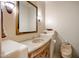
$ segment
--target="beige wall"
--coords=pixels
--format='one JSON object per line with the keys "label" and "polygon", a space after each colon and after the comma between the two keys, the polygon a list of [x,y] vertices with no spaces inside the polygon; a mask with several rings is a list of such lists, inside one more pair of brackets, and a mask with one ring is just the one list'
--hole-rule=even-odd
{"label": "beige wall", "polygon": [[52,1],[54,2],[46,2],[46,15],[45,13],[46,17],[45,16],[46,20],[46,28],[52,28],[56,29],[59,35],[59,37],[62,37],[59,39],[70,42],[72,45],[74,49],[78,56],[76,57],[79,57],[79,2],[71,2],[73,1],[69,2],[64,2],[60,1],[62,2],[58,2]]}
{"label": "beige wall", "polygon": [[[44,28],[45,25],[43,24],[42,23],[44,23],[44,19],[46,19],[44,18],[45,17],[45,13],[44,13],[44,2],[36,2],[36,1],[34,2],[32,1],[32,3],[34,3],[35,5],[37,5],[38,8],[38,12],[39,12],[39,9],[42,12],[42,19],[40,23],[38,23],[38,27],[39,28],[37,33],[28,33],[28,34],[16,35],[16,19],[15,19],[16,14],[15,14],[15,9],[12,14],[9,14],[7,13],[6,9],[3,10],[4,11],[4,20],[3,21],[4,21],[4,29],[5,29],[5,33],[6,33],[7,37],[3,39],[11,39],[11,40],[22,41],[23,40],[31,39],[32,37],[38,36],[40,32],[42,32]],[[40,4],[41,3],[41,4]],[[40,23],[41,23],[41,24]]]}

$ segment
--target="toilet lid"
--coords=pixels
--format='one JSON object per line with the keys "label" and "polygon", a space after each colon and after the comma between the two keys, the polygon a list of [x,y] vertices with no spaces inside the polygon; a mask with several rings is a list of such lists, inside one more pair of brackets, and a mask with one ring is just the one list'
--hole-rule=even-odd
{"label": "toilet lid", "polygon": [[66,48],[62,48],[61,51],[62,55],[70,55],[72,52],[72,48],[70,47],[64,47]]}
{"label": "toilet lid", "polygon": [[63,44],[61,47],[61,51],[62,55],[70,55],[72,53],[72,49],[71,45],[69,45]]}

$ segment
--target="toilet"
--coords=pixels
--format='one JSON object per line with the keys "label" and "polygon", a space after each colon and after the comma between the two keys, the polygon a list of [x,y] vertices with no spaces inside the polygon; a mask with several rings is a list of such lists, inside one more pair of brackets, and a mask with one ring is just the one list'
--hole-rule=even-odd
{"label": "toilet", "polygon": [[61,52],[61,56],[64,58],[71,58],[72,56],[72,48],[71,44],[67,43],[68,42],[63,42],[61,45],[61,50],[60,48]]}

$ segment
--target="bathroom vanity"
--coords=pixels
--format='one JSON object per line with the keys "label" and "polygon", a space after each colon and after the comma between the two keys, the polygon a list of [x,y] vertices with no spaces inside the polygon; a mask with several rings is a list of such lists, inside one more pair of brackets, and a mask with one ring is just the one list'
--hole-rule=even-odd
{"label": "bathroom vanity", "polygon": [[39,37],[29,40],[21,42],[22,44],[27,45],[28,51],[28,57],[31,58],[49,58],[53,56],[54,46],[55,42],[56,44],[56,39],[55,41],[53,37],[54,35],[54,31],[47,31],[47,33],[41,33]]}
{"label": "bathroom vanity", "polygon": [[23,42],[18,42],[11,40],[6,40],[2,41],[2,55],[1,53],[2,57],[10,58],[14,58],[12,57],[17,58],[22,58],[20,57],[24,58],[28,58],[26,57],[31,58],[48,58],[53,56],[54,46],[54,45],[56,42],[57,41],[53,39],[54,33],[54,31],[47,31],[47,33],[41,33],[40,36],[29,40],[21,41]]}

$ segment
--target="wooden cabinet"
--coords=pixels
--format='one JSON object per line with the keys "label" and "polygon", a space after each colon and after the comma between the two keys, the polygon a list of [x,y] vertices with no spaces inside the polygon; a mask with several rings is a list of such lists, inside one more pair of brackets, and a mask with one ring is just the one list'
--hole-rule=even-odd
{"label": "wooden cabinet", "polygon": [[50,41],[48,42],[41,47],[34,51],[30,53],[29,54],[29,58],[49,58],[50,56]]}

